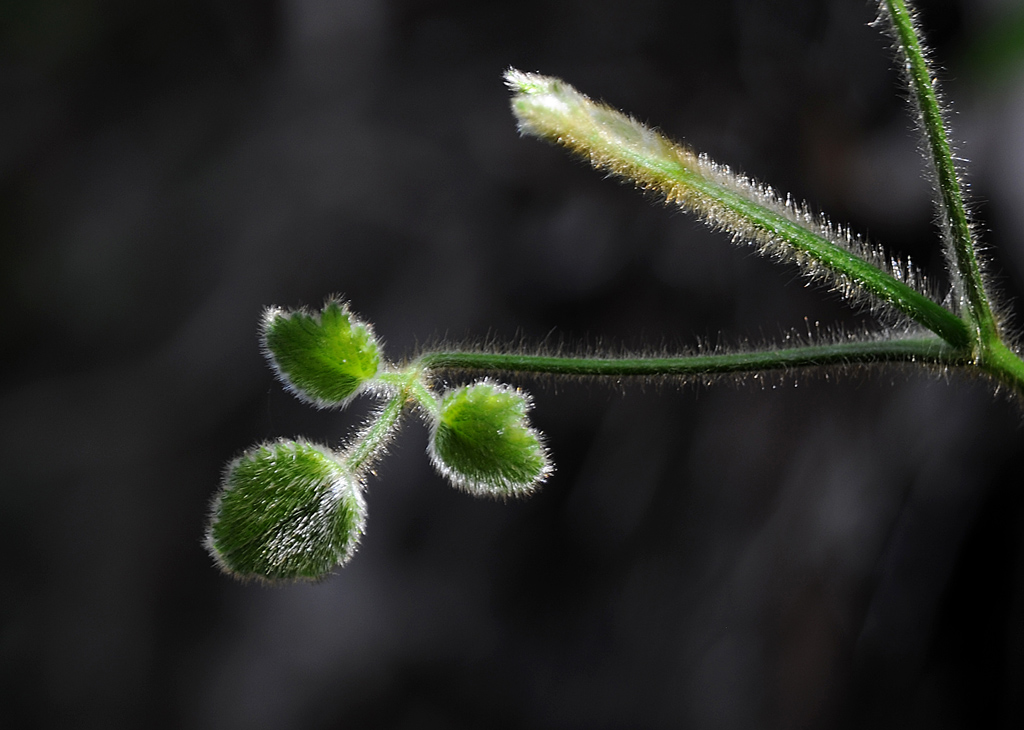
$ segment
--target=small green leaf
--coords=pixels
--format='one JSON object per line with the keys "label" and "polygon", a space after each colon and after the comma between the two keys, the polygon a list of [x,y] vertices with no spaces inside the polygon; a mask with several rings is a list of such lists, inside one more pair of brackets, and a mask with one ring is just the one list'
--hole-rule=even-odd
{"label": "small green leaf", "polygon": [[205,545],[224,571],[242,579],[285,580],[324,578],[334,567],[344,564],[353,554],[364,528],[365,506],[359,481],[329,449],[307,443],[284,440],[254,447],[229,464],[224,476],[221,490],[213,502]]}
{"label": "small green leaf", "polygon": [[301,399],[319,407],[341,406],[357,394],[379,372],[381,359],[379,346],[370,326],[356,319],[343,302],[331,299],[317,315],[301,310],[293,311],[271,308],[265,313],[262,336],[264,350],[285,386]]}
{"label": "small green leaf", "polygon": [[430,456],[435,468],[457,486],[475,494],[505,497],[528,493],[553,471],[539,434],[528,425],[526,415],[530,407],[529,398],[523,393],[508,386],[485,380],[455,389],[444,396],[431,438]]}

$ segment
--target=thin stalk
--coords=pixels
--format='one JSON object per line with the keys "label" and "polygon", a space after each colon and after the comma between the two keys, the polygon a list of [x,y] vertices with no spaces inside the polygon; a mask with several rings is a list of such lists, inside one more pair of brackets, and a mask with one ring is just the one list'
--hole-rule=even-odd
{"label": "thin stalk", "polygon": [[380,374],[376,380],[382,388],[377,394],[386,396],[387,400],[369,420],[365,428],[353,441],[344,454],[345,464],[355,473],[369,468],[383,453],[394,434],[405,408],[411,404],[416,404],[430,416],[436,418],[440,407],[436,397],[426,384],[424,369],[421,364],[415,363],[401,370],[392,369]]}
{"label": "thin stalk", "polygon": [[914,20],[904,0],[884,0],[884,7],[888,12],[903,56],[904,66],[917,107],[935,176],[939,195],[938,205],[947,242],[947,259],[966,318],[973,331],[972,336],[976,347],[999,341],[998,328],[984,285],[962,189],[941,107],[936,92],[936,81],[929,66]]}
{"label": "thin stalk", "polygon": [[[813,367],[884,363],[916,363],[925,365],[958,366],[968,364],[964,352],[937,338],[922,338],[865,342],[856,341],[773,350],[670,357],[640,358],[594,358],[454,351],[441,351],[424,354],[417,360],[421,366],[435,370],[465,370],[582,376],[623,377],[696,376],[753,373]],[[1017,375],[1018,385],[1024,382],[1024,377]]]}
{"label": "thin stalk", "polygon": [[394,434],[405,407],[408,396],[407,390],[403,388],[390,397],[379,411],[371,417],[365,429],[359,434],[343,456],[346,465],[352,472],[357,474],[370,467],[383,452]]}

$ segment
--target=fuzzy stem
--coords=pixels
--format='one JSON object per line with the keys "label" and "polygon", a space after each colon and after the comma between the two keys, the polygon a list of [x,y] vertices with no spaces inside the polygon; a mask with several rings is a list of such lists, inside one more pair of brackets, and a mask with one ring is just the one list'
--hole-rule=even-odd
{"label": "fuzzy stem", "polygon": [[369,468],[383,452],[394,433],[405,407],[408,397],[407,389],[401,389],[389,398],[385,404],[368,422],[366,427],[356,438],[343,457],[346,465],[352,473],[358,473]]}
{"label": "fuzzy stem", "polygon": [[1012,388],[1019,394],[1024,395],[1024,363],[1019,356],[1004,343],[997,340],[986,347],[981,360],[977,364],[980,368],[998,381]]}
{"label": "fuzzy stem", "polygon": [[[435,370],[465,370],[583,376],[622,377],[693,376],[739,374],[826,366],[885,363],[917,363],[927,365],[954,366],[966,364],[963,351],[933,337],[862,342],[857,341],[772,350],[657,358],[594,358],[451,351],[442,351],[424,354],[417,360],[421,366]],[[1024,377],[1017,375],[1018,387],[1024,382]]]}
{"label": "fuzzy stem", "polygon": [[371,417],[363,430],[352,442],[343,457],[348,468],[355,473],[368,468],[380,457],[396,430],[399,421],[406,407],[411,404],[417,405],[430,417],[436,418],[440,407],[437,399],[426,383],[424,366],[415,363],[399,370],[390,367],[376,378],[380,388],[377,393],[387,397],[385,404]]}
{"label": "fuzzy stem", "polygon": [[884,0],[883,7],[887,10],[903,56],[904,66],[916,104],[934,171],[939,194],[937,202],[942,218],[942,225],[946,240],[946,256],[966,318],[973,331],[972,338],[976,347],[998,342],[998,329],[984,286],[962,189],[936,90],[936,82],[926,58],[913,17],[904,0]]}

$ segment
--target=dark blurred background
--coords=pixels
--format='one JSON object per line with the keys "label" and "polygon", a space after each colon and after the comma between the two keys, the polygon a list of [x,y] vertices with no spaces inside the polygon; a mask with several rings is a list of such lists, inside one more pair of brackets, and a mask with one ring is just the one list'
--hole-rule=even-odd
{"label": "dark blurred background", "polygon": [[[0,725],[12,728],[936,728],[1024,728],[1024,436],[1021,411],[979,382],[899,371],[805,375],[779,382],[652,387],[526,381],[559,470],[537,496],[511,504],[475,500],[451,489],[428,467],[425,428],[412,418],[368,488],[369,529],[353,562],[324,583],[271,588],[240,584],[218,573],[200,545],[207,508],[225,462],[257,440],[298,435],[337,445],[363,418],[365,401],[342,413],[310,410],[284,393],[259,355],[256,328],[264,305],[318,305],[329,293],[344,293],[399,360],[436,338],[654,349],[778,339],[794,328],[874,325],[798,277],[540,142],[518,138],[500,75],[509,66],[558,75],[725,162],[806,200],[943,278],[923,168],[886,39],[868,25],[875,13],[868,0],[688,0],[465,2],[438,0],[17,0],[0,4],[0,297],[5,315],[0,400]],[[922,20],[941,63],[994,272],[1012,316],[1024,283],[1024,5],[1018,0],[925,1]]]}

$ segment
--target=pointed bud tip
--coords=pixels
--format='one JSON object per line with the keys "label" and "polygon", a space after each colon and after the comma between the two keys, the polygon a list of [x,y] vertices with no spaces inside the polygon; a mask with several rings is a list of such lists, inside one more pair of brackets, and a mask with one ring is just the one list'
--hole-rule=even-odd
{"label": "pointed bud tip", "polygon": [[518,94],[536,94],[547,93],[551,91],[552,83],[559,81],[553,78],[534,73],[524,72],[511,67],[504,74],[505,83],[510,90]]}
{"label": "pointed bud tip", "polygon": [[513,108],[521,122],[533,111],[544,111],[564,114],[579,106],[587,98],[559,78],[533,73],[524,72],[511,68],[505,73],[505,84],[513,93]]}

